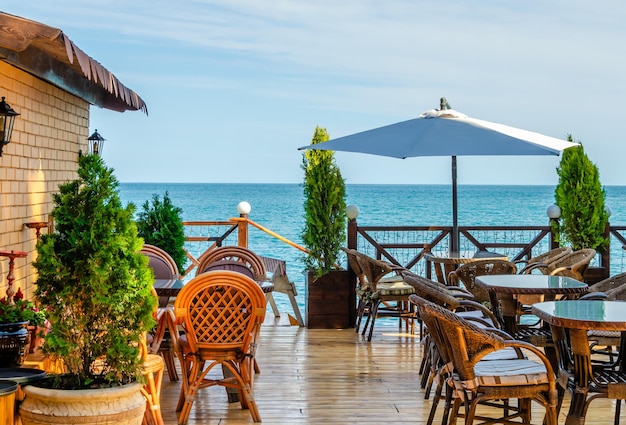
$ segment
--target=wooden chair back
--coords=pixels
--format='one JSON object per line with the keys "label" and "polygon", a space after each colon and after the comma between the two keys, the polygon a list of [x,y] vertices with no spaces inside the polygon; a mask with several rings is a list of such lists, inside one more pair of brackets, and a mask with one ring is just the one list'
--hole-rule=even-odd
{"label": "wooden chair back", "polygon": [[140,252],[149,258],[149,265],[152,269],[154,273],[155,279],[177,279],[180,277],[176,263],[168,253],[162,249],[156,246],[148,244],[144,244]]}
{"label": "wooden chair back", "polygon": [[460,281],[474,296],[475,300],[482,303],[490,301],[488,292],[483,288],[476,284],[476,277],[485,275],[500,274],[514,274],[518,271],[514,263],[506,260],[490,259],[486,259],[460,265],[457,269],[449,274],[448,279],[449,284],[457,285]]}
{"label": "wooden chair back", "polygon": [[[140,252],[149,258],[149,266],[153,271],[155,279],[179,279],[180,275],[176,264],[172,257],[164,250],[156,246],[148,244],[144,244]],[[169,297],[164,296],[159,298],[159,307],[164,308],[166,307],[169,301]]]}
{"label": "wooden chair back", "polygon": [[205,272],[210,264],[220,261],[228,261],[239,262],[251,270],[253,275],[253,279],[259,281],[263,281],[267,279],[265,266],[262,259],[254,252],[244,247],[236,246],[224,246],[209,251],[200,257],[196,273],[197,276]]}

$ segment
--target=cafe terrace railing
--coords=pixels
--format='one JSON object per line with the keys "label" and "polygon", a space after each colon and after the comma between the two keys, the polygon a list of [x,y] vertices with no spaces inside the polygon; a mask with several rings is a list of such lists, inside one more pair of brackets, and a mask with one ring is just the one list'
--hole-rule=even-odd
{"label": "cafe terrace railing", "polygon": [[[449,251],[452,226],[359,226],[356,220],[351,220],[348,224],[348,247],[355,248],[373,257],[385,260],[404,267],[424,276],[431,277],[432,268],[425,257],[427,253],[445,256]],[[264,247],[253,245],[249,247],[263,255],[276,256],[271,253],[282,252],[278,258],[286,260],[292,271],[295,266],[293,258],[306,254],[306,248],[251,220],[243,213],[240,217],[232,218],[227,221],[196,221],[184,222],[186,238],[185,248],[187,252],[188,262],[185,275],[190,276],[204,252],[219,246],[230,245],[247,246],[251,241],[249,232],[255,230],[264,233],[272,241],[264,240]],[[477,251],[494,251],[506,255],[512,260],[526,259],[556,247],[550,225],[544,226],[459,226],[460,236],[460,251],[463,255],[471,256]],[[626,252],[622,247],[626,244],[626,226],[608,226],[605,235],[609,237],[610,245],[606,250],[598,254],[591,264],[591,280],[595,281],[624,271]],[[298,251],[292,254],[284,250],[276,250],[276,243]],[[302,273],[289,273],[297,283]]]}

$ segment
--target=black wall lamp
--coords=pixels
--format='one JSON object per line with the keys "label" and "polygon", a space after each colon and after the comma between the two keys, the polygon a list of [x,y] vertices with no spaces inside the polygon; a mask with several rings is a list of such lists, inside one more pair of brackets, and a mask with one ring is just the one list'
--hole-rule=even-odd
{"label": "black wall lamp", "polygon": [[100,135],[96,129],[92,135],[88,137],[90,154],[101,155],[102,153],[104,143],[105,139]]}
{"label": "black wall lamp", "polygon": [[2,97],[2,100],[0,102],[0,155],[1,157],[4,146],[10,143],[11,136],[13,128],[14,121],[16,116],[21,115],[13,110],[5,101],[5,97]]}

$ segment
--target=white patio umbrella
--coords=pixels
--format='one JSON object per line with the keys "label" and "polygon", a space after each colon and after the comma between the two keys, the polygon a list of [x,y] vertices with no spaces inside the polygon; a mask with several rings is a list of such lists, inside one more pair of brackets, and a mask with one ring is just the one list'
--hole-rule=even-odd
{"label": "white patio umbrella", "polygon": [[446,99],[442,97],[439,110],[435,109],[424,112],[417,118],[330,140],[325,142],[298,148],[363,153],[404,159],[409,157],[430,156],[452,156],[452,198],[453,228],[451,249],[458,250],[459,244],[457,201],[457,181],[456,156],[462,156],[557,155],[565,149],[577,145],[568,141],[496,123],[476,119],[449,108]]}

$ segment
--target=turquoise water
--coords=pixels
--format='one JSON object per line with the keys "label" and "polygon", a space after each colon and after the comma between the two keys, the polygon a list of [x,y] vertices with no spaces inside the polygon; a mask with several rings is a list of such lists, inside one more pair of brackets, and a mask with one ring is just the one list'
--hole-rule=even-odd
{"label": "turquoise water", "polygon": [[[135,203],[139,207],[156,193],[161,199],[167,190],[174,205],[183,209],[183,221],[222,221],[238,216],[237,205],[240,201],[248,201],[252,208],[249,218],[267,228],[299,244],[303,220],[303,198],[301,184],[193,184],[171,183],[122,183],[119,188],[122,201]],[[452,224],[451,189],[449,185],[347,185],[347,204],[355,204],[360,208],[359,225],[414,226],[436,225],[447,226]],[[546,208],[554,202],[554,186],[506,186],[460,185],[458,189],[458,205],[459,225],[547,225]],[[287,273],[299,289],[298,302],[303,305],[303,283],[301,253],[255,229],[249,229],[249,247],[260,254],[287,260]],[[612,210],[611,225],[626,225],[626,186],[608,186],[606,204]],[[281,307],[288,305],[286,298],[278,295],[277,301]]]}

